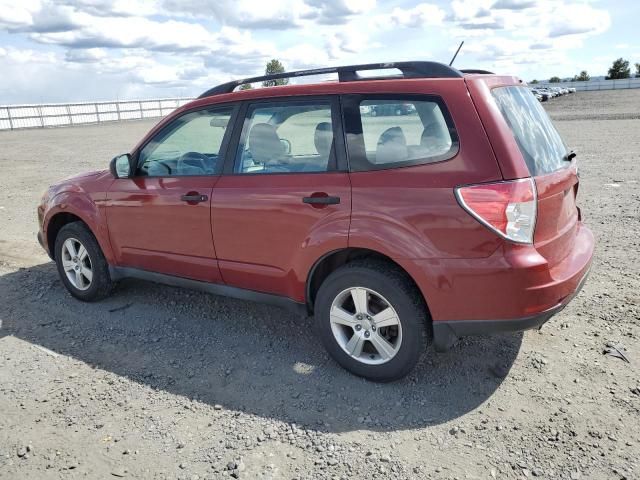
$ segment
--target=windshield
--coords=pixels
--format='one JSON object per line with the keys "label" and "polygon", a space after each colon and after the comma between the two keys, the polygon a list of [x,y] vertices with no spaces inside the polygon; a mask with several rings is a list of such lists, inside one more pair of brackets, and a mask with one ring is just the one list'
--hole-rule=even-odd
{"label": "windshield", "polygon": [[502,114],[513,133],[527,165],[532,176],[536,176],[553,172],[569,166],[571,164],[564,160],[567,153],[567,147],[540,103],[527,87],[510,86],[496,88],[491,91]]}

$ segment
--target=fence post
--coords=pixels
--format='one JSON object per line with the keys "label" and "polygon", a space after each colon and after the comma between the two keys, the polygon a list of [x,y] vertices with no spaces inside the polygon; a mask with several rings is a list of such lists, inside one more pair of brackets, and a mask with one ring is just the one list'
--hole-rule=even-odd
{"label": "fence post", "polygon": [[44,128],[44,118],[43,120],[41,105],[38,105],[36,108],[40,122],[40,127],[43,128]]}
{"label": "fence post", "polygon": [[13,122],[11,114],[11,109],[8,105],[7,107],[7,113],[9,122],[10,130],[12,130],[14,129]]}
{"label": "fence post", "polygon": [[69,125],[73,125],[73,121],[70,109],[70,105],[68,104],[66,105],[65,105],[68,118],[69,122]]}
{"label": "fence post", "polygon": [[98,104],[96,103],[94,103],[94,107],[96,115],[97,123],[100,123],[100,115],[98,109]]}
{"label": "fence post", "polygon": [[120,121],[121,119],[120,109],[120,105],[119,101],[116,101],[116,106],[117,120]]}
{"label": "fence post", "polygon": [[142,102],[140,101],[138,101],[139,104],[140,118],[141,119],[145,118],[143,117],[143,113]]}

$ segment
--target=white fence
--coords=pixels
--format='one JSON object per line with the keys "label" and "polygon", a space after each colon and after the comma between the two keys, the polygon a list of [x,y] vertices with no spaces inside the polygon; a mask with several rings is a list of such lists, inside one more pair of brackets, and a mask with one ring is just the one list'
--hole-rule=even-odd
{"label": "white fence", "polygon": [[640,78],[627,78],[629,79],[609,80],[575,81],[556,83],[541,82],[538,84],[529,86],[556,87],[561,87],[565,88],[572,87],[579,91],[602,90],[621,89],[640,88]]}
{"label": "white fence", "polygon": [[27,128],[41,128],[139,119],[163,117],[179,107],[192,100],[191,98],[168,98],[166,99],[138,100],[109,102],[94,102],[59,104],[40,104],[10,105],[0,106],[0,130],[9,130]]}

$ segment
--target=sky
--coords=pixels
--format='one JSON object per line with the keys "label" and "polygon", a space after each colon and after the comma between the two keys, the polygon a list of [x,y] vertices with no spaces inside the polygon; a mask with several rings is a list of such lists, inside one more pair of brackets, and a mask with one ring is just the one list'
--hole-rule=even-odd
{"label": "sky", "polygon": [[448,63],[461,40],[466,41],[454,65],[459,68],[478,68],[518,76],[528,81],[553,76],[570,77],[585,69],[593,76],[604,75],[614,59],[624,57],[633,64],[640,61],[640,41],[636,33],[640,4],[637,0],[457,0],[448,2],[405,0],[0,0],[0,104],[56,102],[196,96],[217,83],[263,73],[267,60],[278,57],[288,70],[363,63],[411,60],[432,60]]}

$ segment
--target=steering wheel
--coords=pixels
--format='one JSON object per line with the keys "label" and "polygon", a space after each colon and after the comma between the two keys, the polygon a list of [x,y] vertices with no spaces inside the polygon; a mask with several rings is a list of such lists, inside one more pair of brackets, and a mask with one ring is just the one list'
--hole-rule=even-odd
{"label": "steering wheel", "polygon": [[196,168],[200,169],[202,173],[208,173],[208,164],[210,164],[211,160],[207,155],[197,152],[187,152],[178,159],[177,165],[177,169],[179,173],[186,169],[191,168]]}

